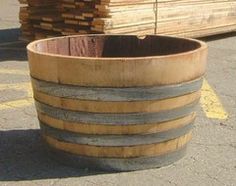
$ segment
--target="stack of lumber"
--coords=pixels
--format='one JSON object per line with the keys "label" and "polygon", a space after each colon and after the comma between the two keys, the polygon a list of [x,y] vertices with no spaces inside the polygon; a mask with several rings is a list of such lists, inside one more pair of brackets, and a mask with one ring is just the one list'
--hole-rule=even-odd
{"label": "stack of lumber", "polygon": [[94,33],[117,34],[135,34],[139,35],[154,34],[164,34],[187,37],[198,37],[217,34],[236,30],[236,0],[57,0],[18,0],[22,3],[26,3],[28,5],[21,8],[20,15],[23,36],[28,36],[36,39],[46,37],[61,35],[83,34]]}
{"label": "stack of lumber", "polygon": [[20,4],[23,4],[20,8],[19,19],[20,19],[22,35],[21,38],[23,40],[31,40],[44,38],[48,37],[52,37],[60,35],[63,27],[63,20],[61,16],[61,10],[60,3],[56,0],[19,0]]}
{"label": "stack of lumber", "polygon": [[65,25],[64,30],[62,33],[63,35],[80,34],[95,33],[118,34],[138,34],[142,35],[147,34],[155,34],[156,12],[156,0],[97,0],[98,1],[90,0],[61,0],[61,5],[64,11],[62,15]]}
{"label": "stack of lumber", "polygon": [[126,34],[136,34],[140,35],[151,34],[156,34],[157,5],[157,0],[102,0],[97,2],[95,7],[97,14],[96,18],[94,18],[92,26],[92,30],[104,33],[111,34],[119,34],[117,33]]}
{"label": "stack of lumber", "polygon": [[62,33],[63,35],[82,34],[92,33],[91,29],[91,25],[94,17],[95,17],[95,4],[94,0],[61,0],[61,6],[63,10],[62,15],[65,25],[63,30]]}
{"label": "stack of lumber", "polygon": [[160,34],[176,35],[186,37],[199,37],[224,33],[236,30],[236,0],[158,0],[157,30],[159,35]]}
{"label": "stack of lumber", "polygon": [[236,0],[131,0],[102,0],[96,3],[96,7],[98,15],[94,18],[92,30],[99,31],[103,33],[112,33],[110,34],[122,33],[143,35],[148,34],[164,34],[187,37],[199,37],[217,34],[236,30]]}

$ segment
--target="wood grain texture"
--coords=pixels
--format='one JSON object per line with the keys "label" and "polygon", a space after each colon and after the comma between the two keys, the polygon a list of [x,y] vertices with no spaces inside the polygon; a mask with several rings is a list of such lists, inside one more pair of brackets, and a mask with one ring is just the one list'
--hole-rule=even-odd
{"label": "wood grain texture", "polygon": [[178,138],[161,143],[154,144],[148,145],[133,146],[125,147],[105,147],[93,146],[76,144],[59,141],[56,139],[49,136],[44,135],[43,137],[48,144],[54,148],[67,152],[74,154],[82,155],[86,156],[95,157],[119,158],[128,158],[132,157],[149,156],[155,156],[171,152],[179,149],[186,145],[190,140],[192,138],[192,134],[191,132],[187,134]]}
{"label": "wood grain texture", "polygon": [[88,100],[92,101],[107,102],[120,102],[125,101],[123,102],[140,101],[148,101],[168,99],[196,92],[201,88],[203,80],[201,77],[195,80],[182,83],[178,84],[162,86],[142,87],[117,88],[91,87],[76,86],[66,85],[56,83],[48,82],[32,78],[31,79],[32,85],[34,90],[38,92],[52,96],[63,98],[78,100],[88,101]]}
{"label": "wood grain texture", "polygon": [[115,102],[93,101],[89,101],[70,99],[57,97],[48,95],[34,90],[34,97],[36,100],[54,107],[70,110],[77,111],[95,113],[134,113],[141,112],[139,113],[150,112],[159,112],[173,109],[185,106],[194,102],[200,99],[200,91],[185,95],[167,99],[154,101],[149,101]]}
{"label": "wood grain texture", "polygon": [[36,108],[38,112],[42,112],[52,117],[62,120],[71,121],[69,122],[87,123],[100,124],[115,125],[119,125],[124,124],[122,125],[141,124],[139,125],[146,124],[155,123],[168,121],[183,117],[187,115],[196,110],[196,107],[199,101],[200,100],[198,100],[190,104],[181,107],[169,110],[162,111],[158,112],[146,112],[124,113],[96,113],[75,111],[62,109],[61,108],[53,107],[49,105],[35,101]]}
{"label": "wood grain texture", "polygon": [[200,90],[206,66],[207,48],[206,44],[195,40],[152,35],[145,38],[139,38],[135,36],[103,35],[75,36],[44,40],[34,42],[28,46],[29,63],[36,108],[40,124],[41,132],[46,144],[54,151],[63,158],[79,162],[83,160],[85,165],[92,161],[100,168],[105,169],[106,164],[111,170],[134,170],[165,165],[183,157],[187,144],[191,139],[193,124],[196,115],[195,110],[200,98]]}
{"label": "wood grain texture", "polygon": [[23,0],[19,0],[20,4],[22,4],[20,8],[19,14],[19,18],[21,26],[21,34],[20,39],[23,40],[28,41],[50,37],[57,36],[61,35],[61,31],[62,31],[61,27],[64,25],[63,20],[61,16],[61,12],[62,10],[60,6],[60,2],[56,0],[29,0],[25,1]]}
{"label": "wood grain texture", "polygon": [[99,34],[135,34],[141,36],[152,34],[164,34],[187,37],[200,37],[222,33],[231,32],[236,30],[236,0],[142,0],[133,0],[105,1],[101,0],[97,1],[87,0],[63,0],[59,1],[55,0],[47,1],[49,0],[39,1],[41,0],[27,1],[19,0],[21,4],[25,4],[20,9],[19,19],[20,19],[22,34],[21,39],[31,40],[44,38],[61,35],[90,34],[98,33]]}
{"label": "wood grain texture", "polygon": [[[160,85],[175,84],[193,80],[202,76],[205,72],[206,65],[207,47],[204,43],[193,40],[186,40],[186,41],[199,43],[201,47],[197,49],[186,52],[175,54],[177,55],[170,55],[147,57],[111,58],[108,57],[104,58],[84,57],[64,56],[55,54],[52,49],[50,55],[44,52],[40,53],[35,51],[34,48],[43,42],[54,41],[52,40],[48,40],[46,41],[37,41],[28,45],[28,53],[31,76],[37,79],[58,83],[83,86],[106,87],[129,87],[152,86]],[[155,36],[148,36],[147,40],[154,37]],[[189,70],[182,70],[187,69]]]}
{"label": "wood grain texture", "polygon": [[50,154],[52,158],[57,160],[64,164],[78,168],[88,168],[94,170],[104,170],[110,172],[119,171],[117,172],[126,171],[130,171],[146,169],[155,168],[166,166],[171,164],[182,158],[183,158],[186,153],[186,144],[184,147],[172,152],[158,156],[146,156],[134,158],[104,158],[100,157],[96,158],[96,157],[81,156],[52,148],[49,146],[48,150],[50,151]]}
{"label": "wood grain texture", "polygon": [[45,124],[41,122],[40,123],[41,132],[45,135],[49,136],[58,140],[70,143],[85,145],[99,146],[108,147],[119,147],[130,146],[145,145],[157,143],[162,143],[166,141],[174,139],[184,135],[192,131],[193,127],[193,123],[190,123],[182,127],[177,128],[175,129],[171,129],[167,131],[149,134],[131,135],[110,135],[112,134],[104,135],[99,135],[85,134],[70,132],[64,130],[56,129]]}
{"label": "wood grain texture", "polygon": [[96,135],[107,134],[118,134],[116,135],[123,134],[125,135],[130,134],[146,134],[153,133],[162,132],[177,128],[182,127],[194,121],[197,114],[193,113],[192,113],[184,117],[169,121],[165,122],[139,125],[112,125],[98,124],[100,125],[89,123],[79,123],[60,120],[52,117],[40,112],[38,112],[38,116],[39,120],[48,125],[55,128],[72,132],[86,134],[92,134]]}
{"label": "wood grain texture", "polygon": [[227,1],[221,0],[211,1],[213,0],[206,0],[202,1],[198,0],[190,0],[180,1],[172,0],[174,1],[158,0],[158,18],[157,22],[158,28],[158,33],[161,34],[163,33],[171,35],[178,35],[188,37],[198,37],[210,35],[227,32],[231,30],[236,30],[236,0],[231,0]]}

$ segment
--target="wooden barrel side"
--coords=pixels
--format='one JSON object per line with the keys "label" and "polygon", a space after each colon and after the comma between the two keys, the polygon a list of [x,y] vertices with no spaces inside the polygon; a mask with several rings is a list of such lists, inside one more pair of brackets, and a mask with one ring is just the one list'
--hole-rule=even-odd
{"label": "wooden barrel side", "polygon": [[109,113],[124,113],[147,112],[157,112],[165,110],[169,110],[177,108],[191,103],[199,99],[200,95],[200,89],[202,82],[202,78],[189,82],[182,84],[180,84],[165,86],[150,87],[148,91],[148,87],[144,88],[96,88],[72,86],[67,86],[59,84],[51,83],[47,83],[43,81],[39,81],[32,78],[32,82],[34,90],[34,98],[38,101],[49,105],[55,107],[71,110],[84,112]]}
{"label": "wooden barrel side", "polygon": [[191,140],[193,124],[196,116],[195,110],[200,98],[200,91],[202,83],[202,77],[205,72],[206,58],[207,51],[205,45],[197,50],[175,55],[152,57],[115,59],[111,58],[102,59],[47,55],[29,50],[30,67],[34,96],[43,139],[53,152],[72,163],[87,166],[95,165],[103,169],[112,170],[133,170],[163,166],[173,162],[184,156],[188,142]]}
{"label": "wooden barrel side", "polygon": [[165,154],[157,156],[146,156],[134,158],[109,158],[81,156],[77,154],[74,154],[59,150],[50,146],[47,148],[52,158],[57,160],[64,164],[78,168],[84,168],[82,167],[90,168],[94,170],[103,170],[111,172],[112,171],[131,171],[135,170],[148,169],[161,167],[169,165],[184,157],[186,153],[186,146],[187,148],[186,144],[184,147],[172,152]]}
{"label": "wooden barrel side", "polygon": [[66,141],[59,140],[51,136],[44,134],[43,137],[48,144],[53,147],[60,150],[74,154],[91,157],[115,158],[132,158],[146,156],[155,156],[169,153],[177,150],[185,146],[190,140],[192,136],[191,132],[188,133],[180,137],[159,143],[147,144],[143,145],[127,146],[123,146],[119,147],[115,146],[96,146],[83,144],[73,143]]}
{"label": "wooden barrel side", "polygon": [[[135,88],[97,88],[66,85],[43,81],[32,78],[35,101],[43,137],[45,141],[54,153],[63,158],[82,163],[85,166],[89,166],[88,163],[95,161],[97,166],[103,169],[114,170],[132,170],[156,167],[171,163],[181,158],[184,154],[187,145],[191,138],[191,133],[195,116],[195,108],[199,100],[200,94],[199,90],[202,83],[202,78],[187,82],[178,84],[153,87]],[[87,161],[85,164],[81,162],[82,160]],[[85,93],[90,91],[90,95]],[[149,163],[153,160],[154,164]],[[145,88],[150,91],[144,91]],[[141,163],[147,163],[142,166]]]}
{"label": "wooden barrel side", "polygon": [[196,114],[193,112],[186,116],[176,119],[164,122],[145,124],[139,125],[141,124],[125,125],[109,125],[103,124],[83,123],[67,121],[57,119],[39,111],[38,110],[38,115],[39,121],[53,128],[71,132],[83,134],[100,135],[119,135],[140,134],[148,134],[162,132],[177,128],[180,128],[191,123],[195,120]]}
{"label": "wooden barrel side", "polygon": [[[42,80],[51,82],[81,86],[100,87],[133,87],[152,86],[161,85],[176,84],[196,79],[200,77],[205,73],[207,53],[207,46],[200,41],[201,47],[195,50],[174,55],[130,58],[92,58],[56,55],[46,53],[34,52],[32,44],[28,48],[28,53],[30,72],[32,77]],[[59,50],[56,44],[55,46],[55,50]]]}

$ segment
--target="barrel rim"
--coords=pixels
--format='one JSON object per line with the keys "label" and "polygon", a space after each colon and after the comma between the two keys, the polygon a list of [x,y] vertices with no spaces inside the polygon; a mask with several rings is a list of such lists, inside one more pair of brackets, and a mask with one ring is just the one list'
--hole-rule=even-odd
{"label": "barrel rim", "polygon": [[111,62],[119,60],[125,60],[126,62],[130,61],[131,62],[134,60],[156,59],[164,59],[174,57],[179,57],[194,54],[194,53],[206,50],[208,47],[206,43],[202,41],[196,39],[180,37],[158,34],[148,34],[144,36],[157,36],[171,38],[180,39],[188,41],[192,41],[197,43],[200,44],[200,47],[193,50],[188,51],[174,54],[152,56],[134,57],[91,57],[85,56],[87,57],[79,56],[71,56],[67,55],[55,54],[45,52],[41,52],[34,50],[34,47],[37,43],[64,38],[82,37],[89,36],[134,36],[138,37],[137,35],[129,34],[130,35],[118,34],[86,34],[88,35],[82,34],[84,35],[74,35],[66,36],[56,37],[45,39],[37,40],[32,42],[28,44],[26,48],[27,48],[28,52],[45,56],[52,57],[71,59],[75,59],[79,60],[80,59],[84,59],[94,61],[92,60],[100,61],[104,61],[108,62],[111,61]]}

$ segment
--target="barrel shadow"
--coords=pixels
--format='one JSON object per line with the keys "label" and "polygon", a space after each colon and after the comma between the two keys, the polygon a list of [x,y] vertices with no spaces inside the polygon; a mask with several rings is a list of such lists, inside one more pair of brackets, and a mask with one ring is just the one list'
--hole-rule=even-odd
{"label": "barrel shadow", "polygon": [[92,171],[85,169],[77,169],[70,167],[65,166],[50,158],[47,153],[44,146],[41,141],[40,131],[36,129],[35,130],[20,130],[0,131],[0,181],[15,181],[30,180],[49,179],[58,178],[77,177],[93,175],[99,174],[103,174],[106,172],[98,172]]}
{"label": "barrel shadow", "polygon": [[26,48],[26,44],[28,43],[21,41],[19,41],[20,31],[20,29],[18,28],[13,28],[9,29],[4,29],[0,30],[0,62],[6,61],[9,60],[25,61],[27,59]]}
{"label": "barrel shadow", "polygon": [[236,32],[235,31],[233,32],[225,33],[209,36],[197,38],[199,39],[206,42],[218,40],[224,39],[230,37],[235,37],[236,36]]}

